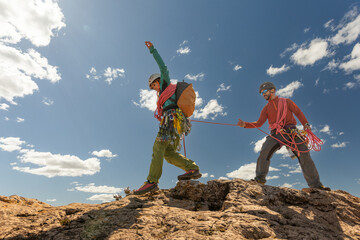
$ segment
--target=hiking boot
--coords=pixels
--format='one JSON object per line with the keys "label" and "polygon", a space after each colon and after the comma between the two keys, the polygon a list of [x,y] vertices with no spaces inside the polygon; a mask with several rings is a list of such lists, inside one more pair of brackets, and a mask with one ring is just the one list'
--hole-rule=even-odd
{"label": "hiking boot", "polygon": [[178,176],[178,180],[186,180],[197,179],[201,177],[203,175],[198,171],[200,170],[190,170],[184,174]]}
{"label": "hiking boot", "polygon": [[252,179],[250,181],[258,183],[262,185],[265,185],[266,181],[266,180]]}
{"label": "hiking boot", "polygon": [[146,181],[139,189],[134,192],[134,195],[140,195],[144,194],[148,192],[159,190],[157,183],[153,182]]}
{"label": "hiking boot", "polygon": [[323,186],[322,184],[321,186],[317,187],[314,188],[317,189],[327,191],[331,191],[331,188]]}

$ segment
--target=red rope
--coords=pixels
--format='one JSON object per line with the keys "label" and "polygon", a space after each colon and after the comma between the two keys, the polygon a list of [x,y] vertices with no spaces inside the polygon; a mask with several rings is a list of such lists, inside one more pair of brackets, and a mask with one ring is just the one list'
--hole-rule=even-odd
{"label": "red rope", "polygon": [[[304,153],[308,152],[312,150],[316,151],[320,151],[321,149],[321,145],[323,144],[322,140],[315,135],[309,128],[305,130],[306,134],[301,134],[300,137],[304,140],[301,142],[297,143],[296,144],[295,139],[299,135],[297,134],[293,134],[293,136],[290,134],[286,132],[285,133],[290,139],[290,141],[286,139],[282,132],[280,131],[281,136],[288,142],[286,143],[285,143],[275,137],[271,135],[259,128],[254,125],[255,124],[249,123],[254,126],[253,127],[258,129],[258,130],[271,137],[277,141],[281,144],[287,146],[293,150],[299,153]],[[211,124],[222,125],[235,126],[239,126],[236,124],[230,124],[211,122],[196,120],[190,120],[193,122],[198,122]],[[309,146],[307,151],[300,151],[297,146],[298,145],[302,144],[305,143]]]}

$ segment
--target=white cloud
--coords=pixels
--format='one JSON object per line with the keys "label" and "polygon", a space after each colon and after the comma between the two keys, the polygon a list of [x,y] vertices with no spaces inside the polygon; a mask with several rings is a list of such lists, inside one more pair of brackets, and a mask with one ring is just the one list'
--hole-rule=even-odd
{"label": "white cloud", "polygon": [[186,47],[182,47],[177,50],[176,52],[181,55],[185,54],[189,54],[191,51],[191,50],[187,45]]}
{"label": "white cloud", "polygon": [[0,30],[0,98],[4,99],[12,104],[16,104],[14,98],[33,94],[39,88],[32,78],[42,79],[46,79],[54,83],[60,80],[60,74],[57,73],[57,68],[48,64],[48,60],[35,50],[30,48],[25,52],[10,45],[18,43],[23,39],[27,39],[36,46],[47,46],[55,33],[65,26],[64,17],[56,1],[51,0],[45,1],[39,1],[31,0],[27,1],[17,0],[8,1],[4,0],[0,0]]}
{"label": "white cloud", "polygon": [[308,47],[302,47],[297,50],[290,58],[295,64],[303,66],[312,65],[317,61],[325,57],[331,56],[332,54],[328,49],[328,45],[329,45],[327,41],[319,38],[317,38],[312,40]]}
{"label": "white cloud", "polygon": [[200,96],[197,90],[195,93],[196,94],[195,107],[199,107],[203,104],[203,100]]}
{"label": "white cloud", "polygon": [[[280,55],[281,58],[285,57],[288,52],[292,52],[299,48],[300,46],[297,44],[296,43],[292,44],[288,49],[287,47]],[[301,45],[303,46],[306,44]]]}
{"label": "white cloud", "polygon": [[57,176],[67,176],[76,177],[84,175],[93,175],[100,171],[100,160],[96,158],[90,158],[82,161],[79,157],[72,155],[65,155],[55,154],[48,152],[38,152],[34,150],[23,149],[21,151],[22,155],[18,157],[22,164],[27,164],[36,165],[39,167],[26,167],[28,166],[20,167],[16,166],[12,168],[15,170],[32,174],[45,176],[51,178]]}
{"label": "white cloud", "polygon": [[186,40],[185,40],[178,46],[182,46],[188,43],[190,41]]}
{"label": "white cloud", "polygon": [[202,173],[202,178],[207,178],[209,176],[208,173]]}
{"label": "white cloud", "polygon": [[88,200],[95,201],[110,202],[113,200],[114,200],[113,194],[98,194],[94,195],[89,198],[86,199]]}
{"label": "white cloud", "polygon": [[356,40],[360,34],[360,15],[359,15],[356,7],[355,7],[347,13],[344,18],[343,21],[337,28],[340,28],[336,35],[331,38],[330,40],[333,44],[337,45],[342,43],[346,44],[350,44]]}
{"label": "white cloud", "polygon": [[16,122],[21,123],[25,121],[25,119],[18,117],[17,116]]}
{"label": "white cloud", "polygon": [[214,175],[210,175],[211,179],[212,178],[216,177]]}
{"label": "white cloud", "polygon": [[339,68],[344,70],[345,72],[349,74],[350,73],[353,71],[358,70],[360,69],[360,43],[357,43],[354,47],[350,55],[350,60],[346,62],[341,63],[339,67]]}
{"label": "white cloud", "polygon": [[21,150],[21,145],[25,144],[26,142],[21,140],[20,138],[12,137],[5,138],[1,137],[0,140],[0,148],[4,151],[10,152],[17,151]]}
{"label": "white cloud", "polygon": [[44,97],[42,101],[43,103],[44,104],[48,106],[50,106],[54,104],[54,101],[46,97]]}
{"label": "white cloud", "polygon": [[205,75],[204,73],[200,73],[196,75],[188,74],[186,75],[185,78],[186,79],[194,81],[202,81]]}
{"label": "white cloud", "polygon": [[38,52],[33,49],[29,49],[25,54],[22,51],[12,47],[6,46],[0,43],[0,99],[3,98],[13,104],[15,104],[13,100],[16,97],[22,97],[33,94],[38,88],[37,84],[32,79],[32,77],[40,79],[47,79],[54,83],[60,80],[60,76],[57,72],[57,67],[49,65],[47,59],[41,56]]}
{"label": "white cloud", "polygon": [[357,179],[357,183],[360,184],[360,179]]}
{"label": "white cloud", "polygon": [[78,185],[75,188],[75,190],[83,192],[92,193],[110,193],[114,194],[115,193],[119,193],[123,191],[125,189],[121,188],[118,188],[110,186],[103,185],[101,186],[95,186],[95,183],[91,183],[87,185],[76,184]]}
{"label": "white cloud", "polygon": [[3,110],[8,111],[8,108],[11,107],[7,104],[4,103],[0,104],[0,110]]}
{"label": "white cloud", "polygon": [[302,83],[298,81],[295,81],[289,84],[285,87],[277,91],[277,95],[281,97],[292,97],[295,90],[296,90],[303,86],[303,84]]}
{"label": "white cloud", "polygon": [[266,179],[268,180],[277,179],[281,178],[280,177],[276,175],[274,176],[267,176]]}
{"label": "white cloud", "polygon": [[331,133],[330,126],[328,125],[326,125],[319,131],[325,133],[329,135],[331,135]]}
{"label": "white cloud", "polygon": [[44,1],[30,0],[25,1],[21,0],[13,0],[9,1],[5,0],[0,0],[1,11],[0,12],[0,29],[3,29],[0,33],[0,41],[13,44],[19,43],[22,38],[30,40],[35,46],[47,46],[54,35],[54,31],[58,31],[65,26],[63,13],[58,5],[57,1],[51,0]]}
{"label": "white cloud", "polygon": [[[255,176],[256,163],[255,162],[253,163],[246,164],[240,167],[239,169],[232,172],[226,174],[227,177],[232,178],[240,178],[245,180],[249,180],[254,178]],[[269,169],[270,173],[272,171],[280,171],[280,170],[276,168],[270,167]],[[278,178],[274,176],[273,179]]]}
{"label": "white cloud", "polygon": [[286,64],[282,65],[282,67],[278,68],[272,66],[272,65],[268,68],[266,72],[267,72],[268,75],[273,76],[274,76],[281,73],[288,71],[290,68],[290,66],[286,66]]}
{"label": "white cloud", "polygon": [[154,112],[155,111],[157,107],[156,102],[157,102],[157,98],[156,91],[152,90],[140,89],[140,99],[139,103],[132,101],[134,105],[138,106],[142,108],[146,108],[149,110]]}
{"label": "white cloud", "polygon": [[340,143],[339,141],[338,143],[332,144],[331,147],[334,148],[345,148],[347,144],[347,142],[342,142]]}
{"label": "white cloud", "polygon": [[216,99],[213,99],[209,101],[204,108],[200,109],[196,109],[194,112],[194,118],[198,118],[198,119],[202,118],[203,119],[207,119],[209,116],[211,119],[215,119],[218,115],[225,116],[228,114],[225,112],[224,111],[224,107],[218,103]]}
{"label": "white cloud", "polygon": [[92,155],[99,157],[113,158],[118,156],[117,154],[113,154],[111,151],[107,149],[104,149],[99,151],[94,151],[93,150]]}
{"label": "white cloud", "polygon": [[11,120],[7,117],[3,118],[6,120],[4,121],[8,121]]}
{"label": "white cloud", "polygon": [[110,85],[114,79],[118,78],[122,77],[121,78],[125,77],[125,71],[124,69],[116,68],[112,69],[111,67],[107,67],[104,73],[104,77],[106,77],[106,79],[105,81]]}
{"label": "white cloud", "polygon": [[302,173],[302,172],[301,168],[299,164],[298,163],[296,168],[290,167],[291,170],[291,168],[294,169],[288,172],[290,173]]}
{"label": "white cloud", "polygon": [[334,59],[332,59],[322,71],[327,70],[331,71],[335,71],[339,65],[340,63],[338,62]]}
{"label": "white cloud", "polygon": [[56,202],[58,200],[54,199],[48,199],[45,201],[50,202]]}
{"label": "white cloud", "polygon": [[286,183],[283,184],[279,187],[284,187],[291,188],[295,185],[292,184]]}
{"label": "white cloud", "polygon": [[330,20],[324,24],[324,28],[326,29],[330,29],[331,31],[335,31],[336,26],[335,28],[333,21],[334,23],[334,19],[332,19]]}
{"label": "white cloud", "polygon": [[308,31],[312,28],[309,27],[304,29],[304,33],[310,32]]}
{"label": "white cloud", "polygon": [[221,176],[223,177],[220,177],[217,179],[222,180],[229,180],[229,178],[225,177]]}
{"label": "white cloud", "polygon": [[241,67],[243,66],[241,66],[237,64],[233,69],[233,71],[237,71],[243,68]]}
{"label": "white cloud", "polygon": [[315,82],[314,86],[318,86],[320,79],[321,78],[319,78],[315,80]]}
{"label": "white cloud", "polygon": [[261,150],[262,146],[265,142],[266,140],[266,136],[256,142],[254,144],[254,151],[255,153],[259,153]]}
{"label": "white cloud", "polygon": [[226,87],[224,83],[221,83],[218,88],[216,92],[227,91],[231,89],[231,85],[227,86]]}

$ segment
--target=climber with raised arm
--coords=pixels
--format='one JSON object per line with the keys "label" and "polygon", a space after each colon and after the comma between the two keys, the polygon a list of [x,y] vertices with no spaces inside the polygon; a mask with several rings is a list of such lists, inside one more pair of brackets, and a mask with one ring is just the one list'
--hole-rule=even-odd
{"label": "climber with raised arm", "polygon": [[185,116],[183,112],[177,105],[175,93],[176,85],[170,82],[169,72],[160,55],[151,42],[144,42],[152,54],[160,69],[160,74],[156,73],[151,75],[148,81],[149,88],[156,91],[158,96],[157,109],[154,115],[160,122],[159,130],[153,146],[153,151],[149,174],[146,181],[139,189],[134,192],[135,195],[141,195],[158,189],[158,183],[162,173],[163,159],[172,164],[184,170],[185,174],[179,175],[177,180],[184,180],[197,179],[202,176],[196,163],[182,155],[178,151],[181,146],[180,143],[181,136],[190,132],[191,125],[189,119]]}

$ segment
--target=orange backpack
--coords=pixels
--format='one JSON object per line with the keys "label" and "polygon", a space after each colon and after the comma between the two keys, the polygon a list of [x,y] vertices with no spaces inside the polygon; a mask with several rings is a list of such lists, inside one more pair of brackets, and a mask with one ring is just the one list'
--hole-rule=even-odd
{"label": "orange backpack", "polygon": [[187,83],[183,81],[184,82],[178,82],[177,85],[175,93],[176,95],[176,101],[178,106],[182,111],[186,117],[190,117],[193,113],[195,109],[195,105],[196,95],[193,87],[192,84]]}

